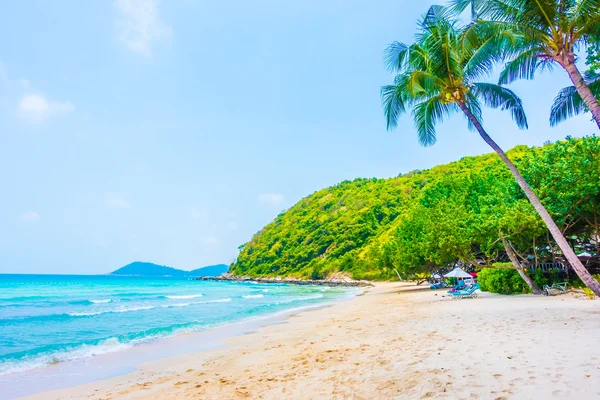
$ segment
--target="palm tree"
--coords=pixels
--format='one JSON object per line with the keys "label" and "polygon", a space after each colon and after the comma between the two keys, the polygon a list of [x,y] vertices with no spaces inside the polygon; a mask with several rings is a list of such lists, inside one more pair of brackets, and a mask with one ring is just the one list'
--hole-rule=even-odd
{"label": "palm tree", "polygon": [[501,30],[491,30],[476,24],[461,29],[456,21],[445,18],[434,6],[425,17],[421,25],[421,31],[415,43],[409,46],[394,41],[386,50],[384,60],[388,69],[396,74],[393,85],[381,87],[382,103],[389,130],[396,128],[400,117],[410,106],[421,146],[432,146],[436,141],[435,125],[454,112],[462,112],[468,120],[469,127],[476,130],[483,139],[499,156],[509,169],[531,203],[543,220],[565,256],[584,283],[600,296],[600,285],[589,273],[581,263],[548,212],[513,163],[482,127],[482,103],[489,107],[510,111],[512,118],[520,129],[527,129],[527,120],[520,98],[510,90],[498,85],[477,81],[491,72],[495,60],[493,56],[498,46],[508,45],[511,35]]}
{"label": "palm tree", "polygon": [[513,42],[504,54],[512,59],[506,65],[500,76],[499,84],[507,84],[519,79],[533,79],[536,71],[546,69],[551,69],[557,64],[566,70],[581,100],[590,111],[600,129],[600,104],[576,65],[577,58],[576,52],[591,39],[600,37],[600,0],[450,0],[451,8],[458,13],[471,6],[473,14],[478,17],[477,24],[499,24],[519,35],[521,40]]}

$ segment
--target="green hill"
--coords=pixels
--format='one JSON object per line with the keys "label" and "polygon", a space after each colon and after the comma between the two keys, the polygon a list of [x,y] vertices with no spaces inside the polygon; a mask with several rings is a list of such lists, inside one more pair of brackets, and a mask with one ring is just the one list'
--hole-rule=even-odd
{"label": "green hill", "polygon": [[189,276],[217,276],[221,275],[229,270],[229,266],[224,264],[220,264],[216,265],[208,266],[193,270],[188,273]]}
{"label": "green hill", "polygon": [[[394,268],[407,276],[445,265],[457,260],[493,262],[499,253],[498,237],[506,234],[521,251],[534,254],[535,243],[548,243],[545,227],[525,198],[508,170],[494,153],[480,156],[463,158],[459,161],[422,171],[415,171],[390,179],[358,179],[342,182],[332,187],[318,191],[300,201],[254,235],[250,241],[240,247],[241,251],[230,271],[237,275],[294,277],[320,279],[338,271],[346,271],[358,279],[388,279],[395,276]],[[582,139],[570,139],[538,148],[519,146],[509,151],[509,157],[515,162],[559,224],[567,233],[589,238],[594,230],[593,215],[600,214],[600,190],[597,183],[600,172],[600,138],[590,137]]]}

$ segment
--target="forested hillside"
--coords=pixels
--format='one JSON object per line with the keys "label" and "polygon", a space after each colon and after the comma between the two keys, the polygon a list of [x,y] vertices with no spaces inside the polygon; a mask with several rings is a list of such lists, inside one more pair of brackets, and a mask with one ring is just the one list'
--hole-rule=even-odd
{"label": "forested hillside", "polygon": [[[496,153],[481,156],[464,158],[459,161],[422,171],[415,171],[390,179],[355,179],[319,191],[303,199],[264,228],[244,246],[230,271],[238,275],[295,277],[319,279],[338,271],[347,271],[356,279],[388,279],[395,275],[395,268],[405,277],[452,263],[458,259],[467,262],[491,263],[497,261],[502,248],[499,237],[506,236],[520,253],[542,258],[547,247],[554,247],[543,224]],[[562,229],[576,245],[588,241],[598,229],[600,208],[600,139],[595,136],[582,139],[569,139],[537,148],[519,146],[509,151],[509,156],[518,166]]]}

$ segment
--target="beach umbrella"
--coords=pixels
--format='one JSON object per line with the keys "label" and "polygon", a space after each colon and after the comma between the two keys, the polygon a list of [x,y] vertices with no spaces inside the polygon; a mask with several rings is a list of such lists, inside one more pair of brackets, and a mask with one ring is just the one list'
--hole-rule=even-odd
{"label": "beach umbrella", "polygon": [[456,266],[456,268],[449,272],[448,274],[444,275],[447,278],[471,278],[471,275],[460,268]]}

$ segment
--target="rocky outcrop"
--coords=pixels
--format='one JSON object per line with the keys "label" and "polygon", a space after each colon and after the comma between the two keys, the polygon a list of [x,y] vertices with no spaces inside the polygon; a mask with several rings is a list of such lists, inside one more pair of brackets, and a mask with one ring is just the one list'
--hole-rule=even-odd
{"label": "rocky outcrop", "polygon": [[214,281],[254,282],[267,284],[272,283],[300,285],[334,286],[343,287],[362,287],[373,286],[369,281],[355,281],[345,275],[336,275],[324,280],[307,280],[284,278],[279,277],[273,278],[238,276],[227,273],[216,277],[202,277],[194,278],[195,280]]}

